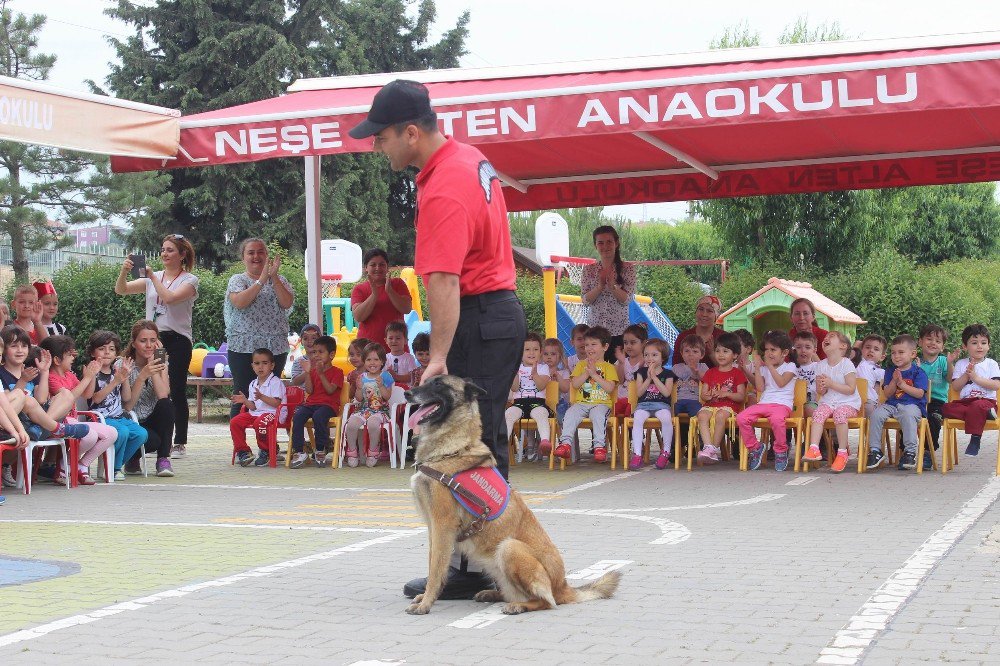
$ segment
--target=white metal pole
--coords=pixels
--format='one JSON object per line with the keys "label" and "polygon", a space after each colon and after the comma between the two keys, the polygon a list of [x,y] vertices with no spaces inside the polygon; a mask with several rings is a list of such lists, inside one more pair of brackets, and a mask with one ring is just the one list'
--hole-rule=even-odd
{"label": "white metal pole", "polygon": [[308,302],[309,322],[318,324],[324,328],[322,306],[321,233],[320,176],[320,156],[305,156],[305,195],[307,256],[308,276]]}

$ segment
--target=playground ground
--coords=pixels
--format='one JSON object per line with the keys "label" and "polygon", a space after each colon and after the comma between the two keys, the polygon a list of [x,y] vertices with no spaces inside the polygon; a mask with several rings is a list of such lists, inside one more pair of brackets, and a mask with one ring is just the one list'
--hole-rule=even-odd
{"label": "playground ground", "polygon": [[622,473],[584,463],[564,472],[550,472],[542,464],[516,466],[510,475],[561,549],[572,579],[583,582],[619,566],[625,574],[616,598],[514,617],[499,615],[499,606],[462,601],[439,601],[427,617],[406,616],[401,583],[425,570],[427,537],[408,492],[409,473],[387,468],[277,470],[231,467],[225,424],[194,425],[188,457],[175,461],[176,479],[130,478],[126,483],[68,490],[41,482],[28,498],[10,491],[0,514],[0,664],[94,663],[367,664],[817,663],[1000,662],[1000,481],[994,476],[996,437],[989,436],[979,459],[964,458],[948,476],[882,470],[870,475],[760,471],[740,474],[733,463],[688,471]]}

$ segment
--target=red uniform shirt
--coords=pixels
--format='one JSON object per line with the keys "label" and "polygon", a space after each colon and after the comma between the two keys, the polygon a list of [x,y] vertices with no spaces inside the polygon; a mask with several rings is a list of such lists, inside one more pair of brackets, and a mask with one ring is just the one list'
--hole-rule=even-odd
{"label": "red uniform shirt", "polygon": [[416,178],[417,196],[415,271],[423,277],[436,271],[460,276],[460,295],[465,296],[516,288],[515,273],[507,211],[498,176],[492,166],[478,149],[458,142],[450,137],[431,157]]}
{"label": "red uniform shirt", "polygon": [[340,407],[341,388],[344,382],[344,376],[342,370],[335,366],[331,366],[322,371],[328,382],[337,388],[332,394],[326,393],[320,380],[318,371],[314,369],[310,371],[310,377],[314,391],[309,394],[304,403],[307,405],[327,405],[333,408],[335,412],[339,413]]}
{"label": "red uniform shirt", "polygon": [[[403,321],[403,316],[392,304],[387,293],[384,289],[380,289],[374,309],[368,318],[363,322],[358,322],[358,329],[357,338],[364,338],[382,344],[383,348],[388,351],[385,341],[386,333],[386,326],[393,321]],[[371,296],[371,283],[366,280],[356,284],[351,293],[351,306],[363,302]],[[401,295],[410,295],[405,282],[399,278],[388,278],[386,286]]]}

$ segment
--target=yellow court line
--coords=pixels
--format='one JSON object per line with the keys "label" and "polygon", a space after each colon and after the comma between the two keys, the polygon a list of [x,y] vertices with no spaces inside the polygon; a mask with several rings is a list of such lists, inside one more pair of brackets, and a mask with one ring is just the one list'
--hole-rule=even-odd
{"label": "yellow court line", "polygon": [[313,517],[317,516],[322,517],[335,517],[340,516],[356,518],[373,517],[410,517],[415,518],[419,516],[415,511],[403,512],[368,511],[362,514],[349,514],[342,512],[298,511],[266,511],[262,512],[255,512],[254,515],[265,516],[296,516]]}
{"label": "yellow court line", "polygon": [[394,527],[404,527],[415,528],[424,527],[424,522],[394,522],[351,520],[321,520],[289,519],[276,520],[268,519],[232,518],[215,518],[212,522],[235,523],[306,525],[334,525]]}
{"label": "yellow court line", "polygon": [[346,505],[338,503],[330,504],[310,504],[296,505],[294,509],[335,509],[350,510],[373,509],[415,509],[413,502],[409,503],[396,505],[387,503],[385,504],[364,504]]}

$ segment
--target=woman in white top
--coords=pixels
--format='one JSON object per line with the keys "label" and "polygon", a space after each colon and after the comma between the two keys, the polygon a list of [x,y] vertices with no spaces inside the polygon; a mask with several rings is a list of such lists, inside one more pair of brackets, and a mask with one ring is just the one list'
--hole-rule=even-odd
{"label": "woman in white top", "polygon": [[851,341],[846,335],[838,331],[829,331],[822,344],[827,357],[816,364],[816,390],[819,397],[818,404],[812,416],[813,420],[808,450],[802,459],[806,461],[822,461],[823,457],[818,445],[823,433],[825,420],[833,418],[838,441],[838,450],[837,455],[831,467],[831,472],[840,473],[846,466],[848,451],[848,419],[856,417],[861,409],[862,403],[857,388],[856,368],[846,357],[851,347]]}
{"label": "woman in white top", "polygon": [[612,334],[612,340],[604,359],[610,363],[616,362],[615,351],[623,345],[623,334],[629,323],[629,308],[636,291],[636,271],[634,265],[623,261],[620,254],[620,239],[614,227],[607,225],[594,229],[593,240],[599,256],[598,262],[585,266],[581,279],[581,299],[588,307],[587,325],[591,327],[600,326],[605,328]]}
{"label": "woman in white top", "polygon": [[199,278],[191,272],[195,263],[195,252],[191,242],[179,234],[168,234],[162,242],[160,255],[164,270],[154,271],[146,269],[143,277],[127,282],[127,276],[134,266],[130,258],[125,259],[115,285],[115,294],[145,294],[145,319],[154,322],[159,331],[159,337],[169,359],[169,375],[170,397],[174,410],[175,424],[172,456],[181,457],[185,453],[188,430],[189,412],[186,394],[186,385],[193,344],[193,306],[198,296]]}

